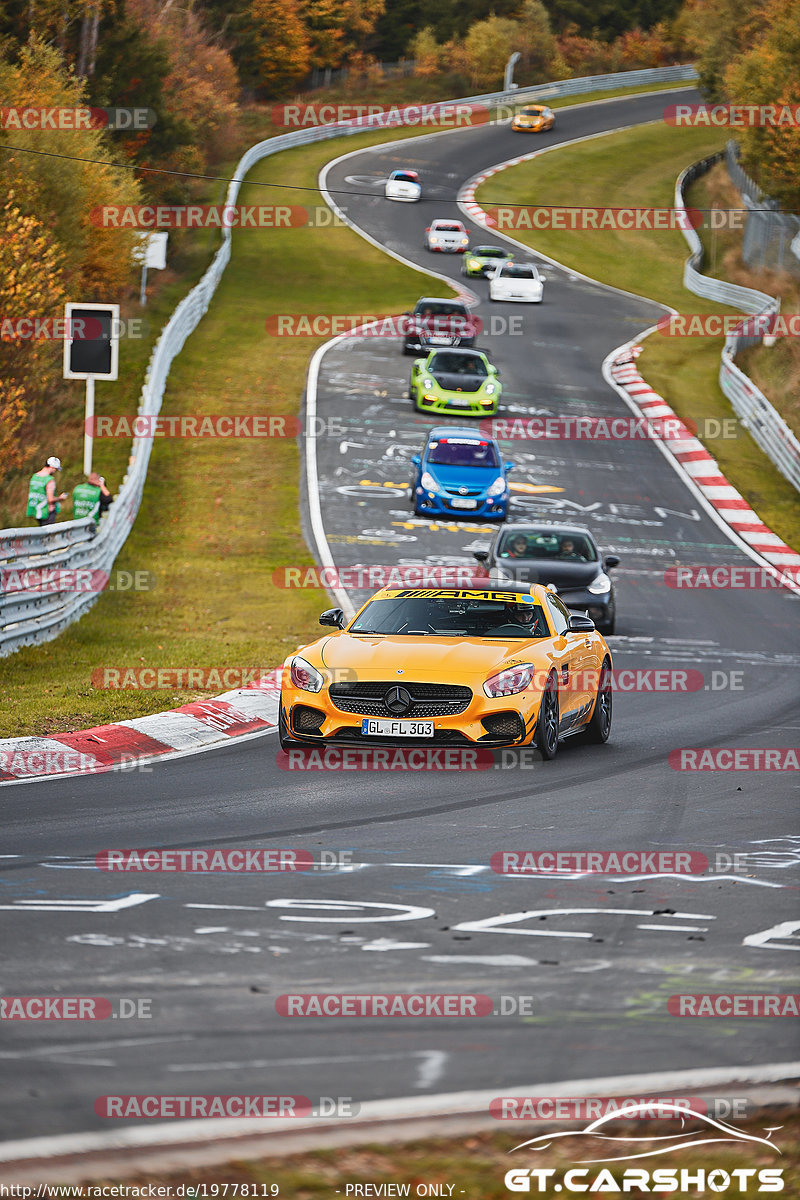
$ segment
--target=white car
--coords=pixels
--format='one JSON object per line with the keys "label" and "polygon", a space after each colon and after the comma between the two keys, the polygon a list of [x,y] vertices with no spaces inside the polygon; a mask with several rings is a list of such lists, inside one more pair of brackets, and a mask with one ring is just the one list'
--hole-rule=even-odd
{"label": "white car", "polygon": [[469,232],[460,221],[446,219],[434,219],[425,232],[425,248],[433,252],[462,253],[468,249],[469,243]]}
{"label": "white car", "polygon": [[410,170],[394,170],[385,183],[385,198],[393,201],[415,202],[421,199],[421,186],[417,172]]}
{"label": "white car", "polygon": [[490,301],[516,301],[534,303],[542,303],[544,282],[535,265],[511,261],[503,263],[490,275]]}

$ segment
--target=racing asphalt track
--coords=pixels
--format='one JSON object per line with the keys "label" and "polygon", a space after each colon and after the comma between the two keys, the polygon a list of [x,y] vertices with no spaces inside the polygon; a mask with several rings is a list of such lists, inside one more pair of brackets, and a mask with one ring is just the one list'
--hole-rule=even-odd
{"label": "racing asphalt track", "polygon": [[[2,883],[3,994],[151,997],[153,1019],[97,1024],[3,1022],[1,1125],[3,1139],[119,1127],[94,1115],[94,1098],[103,1094],[274,1093],[380,1098],[532,1085],[547,1080],[784,1061],[798,1055],[790,1020],[682,1020],[666,1013],[673,992],[794,991],[792,930],[764,932],[796,919],[796,798],[785,776],[771,772],[678,772],[668,766],[668,752],[682,746],[774,747],[797,743],[796,654],[797,601],[789,592],[676,591],[663,586],[663,568],[679,563],[749,563],[704,512],[656,448],[647,442],[515,444],[516,481],[553,484],[564,491],[516,499],[513,517],[576,517],[590,525],[604,549],[618,553],[618,635],[610,640],[617,667],[662,666],[740,673],[738,690],[617,695],[611,742],[600,749],[569,740],[553,763],[469,773],[285,771],[273,735],[130,772],[4,787]],[[322,509],[336,564],[470,561],[470,549],[488,539],[486,528],[436,529],[410,519],[404,486],[429,421],[414,416],[404,393],[411,361],[391,343],[358,338],[333,348],[322,360],[318,413],[342,417],[347,437],[322,440],[318,448]],[[482,336],[503,373],[505,412],[627,415],[624,404],[599,376],[604,355],[654,321],[657,307],[546,267],[545,304],[535,309],[484,303],[488,284],[476,281],[480,315],[522,315],[526,337]],[[346,197],[348,217],[399,254],[457,278],[458,261],[423,252],[421,233],[430,215],[456,215],[451,199],[468,176],[531,147],[504,128],[478,129],[350,155],[328,174],[328,187],[349,189],[348,176],[360,177],[364,198]],[[351,851],[354,867],[298,876],[110,876],[94,869],[93,855],[106,847],[287,846]],[[679,880],[673,877],[503,878],[487,869],[494,849],[675,849],[746,854],[746,875]],[[337,990],[531,995],[533,1018],[293,1020],[275,1015],[277,994]],[[548,143],[656,118],[673,97],[665,93],[564,111]],[[389,205],[363,182],[405,165],[418,169],[438,205]],[[421,277],[419,295],[441,290]],[[285,901],[320,902],[302,912]]]}

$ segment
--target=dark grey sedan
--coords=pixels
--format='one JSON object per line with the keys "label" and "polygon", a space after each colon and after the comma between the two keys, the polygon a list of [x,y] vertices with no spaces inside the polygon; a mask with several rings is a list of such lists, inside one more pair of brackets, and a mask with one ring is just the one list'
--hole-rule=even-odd
{"label": "dark grey sedan", "polygon": [[587,612],[601,633],[610,634],[614,632],[616,607],[613,583],[609,572],[620,563],[616,555],[601,555],[590,531],[584,527],[573,525],[519,525],[504,528],[495,538],[488,550],[475,550],[474,555],[490,578],[513,580],[519,583],[552,584],[568,608]]}

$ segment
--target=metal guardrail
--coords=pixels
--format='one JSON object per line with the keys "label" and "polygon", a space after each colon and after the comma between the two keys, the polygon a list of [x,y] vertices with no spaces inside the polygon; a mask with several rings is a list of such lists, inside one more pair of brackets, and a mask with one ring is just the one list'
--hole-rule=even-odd
{"label": "metal guardrail", "polygon": [[745,172],[739,160],[739,147],[732,138],[726,145],[725,156],[729,177],[741,195],[748,210],[742,244],[742,258],[750,267],[785,271],[796,276],[800,275],[800,218],[794,214],[782,211],[778,202],[764,193],[757,183]]}
{"label": "metal guardrail", "polygon": [[[765,396],[735,363],[736,353],[763,341],[760,336],[746,336],[733,332],[727,336],[721,355],[719,383],[741,422],[759,446],[792,485],[800,491],[800,444],[787,424]],[[780,310],[780,299],[759,291],[702,274],[703,248],[699,236],[687,221],[681,229],[691,251],[684,268],[683,284],[693,294],[733,307],[744,313],[754,315],[777,314]],[[685,209],[684,188],[726,157],[723,151],[692,164],[677,178],[675,189],[675,209]]]}
{"label": "metal guardrail", "polygon": [[[88,520],[68,522],[49,527],[0,530],[0,570],[38,568],[88,569],[109,573],[133,525],[141,503],[153,441],[152,435],[134,437],[128,470],[113,504],[96,527]],[[0,593],[0,658],[24,646],[51,640],[94,605],[99,593],[69,590],[48,592],[35,590]],[[231,229],[222,228],[222,244],[203,277],[182,300],[158,338],[149,361],[138,408],[138,415],[158,415],[171,364],[205,313],[231,255]],[[697,77],[694,66],[684,65],[556,81],[536,86],[439,102],[444,109],[457,105],[497,106],[639,85],[694,81]],[[387,123],[378,113],[342,122],[278,135],[252,146],[242,157],[227,190],[225,205],[234,205],[247,172],[261,159],[295,146],[361,133],[369,129],[396,128],[399,122]]]}

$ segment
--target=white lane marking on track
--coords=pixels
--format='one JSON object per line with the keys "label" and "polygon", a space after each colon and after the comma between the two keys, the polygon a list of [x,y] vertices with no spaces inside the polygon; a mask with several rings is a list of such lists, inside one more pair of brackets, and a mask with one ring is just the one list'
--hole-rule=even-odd
{"label": "white lane marking on track", "polygon": [[675,926],[656,924],[641,923],[637,924],[637,928],[647,930],[677,932],[708,932],[709,927],[691,926]]}
{"label": "white lane marking on track", "polygon": [[[765,930],[747,936],[743,939],[742,945],[780,950],[796,951],[800,950],[800,940],[795,936],[800,928],[800,921],[787,921],[775,925]],[[773,942],[778,938],[794,939],[797,944],[789,945],[780,945]]]}
{"label": "white lane marking on track", "polygon": [[8,904],[0,904],[0,910],[11,911],[44,911],[74,913],[112,913],[144,903],[150,900],[159,898],[159,894],[131,893],[129,895],[106,900],[86,899],[56,899],[50,900],[20,899]]}
{"label": "white lane marking on track", "polygon": [[[519,923],[527,919],[592,915],[636,916],[651,917],[655,915],[652,909],[646,910],[584,907],[574,908],[570,907],[527,910],[471,921],[462,922],[453,926],[453,930],[469,932],[494,933],[512,935],[549,937],[571,939],[590,939],[596,936],[592,932],[530,928],[514,929],[503,928],[503,926]],[[669,913],[676,920],[696,919],[711,920],[716,919],[715,915],[691,913]]]}
{"label": "white lane marking on track", "polygon": [[425,942],[404,942],[389,938],[381,938],[361,945],[361,951],[385,952],[397,950],[420,949],[430,947],[431,943]]}
{"label": "white lane marking on track", "polygon": [[429,1088],[439,1081],[444,1072],[446,1063],[449,1056],[446,1052],[438,1050],[426,1052],[424,1060],[420,1063],[417,1081],[414,1085],[418,1088]]}
{"label": "white lane marking on track", "polygon": [[463,964],[469,963],[501,967],[524,967],[538,965],[538,960],[526,956],[510,954],[502,955],[450,955],[443,954],[422,956],[422,961],[446,964],[456,963]]}

